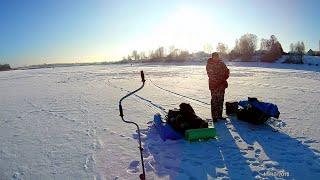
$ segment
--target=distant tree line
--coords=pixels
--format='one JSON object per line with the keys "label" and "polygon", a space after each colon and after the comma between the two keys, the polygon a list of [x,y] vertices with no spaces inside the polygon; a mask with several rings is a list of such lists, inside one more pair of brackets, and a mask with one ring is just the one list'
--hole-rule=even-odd
{"label": "distant tree line", "polygon": [[9,64],[0,64],[0,71],[4,71],[11,70],[11,68]]}
{"label": "distant tree line", "polygon": [[127,57],[123,57],[122,61],[125,62],[138,62],[136,61],[143,62],[147,62],[151,61],[156,62],[161,62],[180,61],[185,61],[189,59],[191,54],[187,50],[183,50],[173,47],[175,46],[170,46],[167,50],[165,47],[162,46],[154,50],[151,50],[147,53],[143,51],[144,52],[138,52],[137,50],[133,50],[131,54],[130,53]]}
{"label": "distant tree line", "polygon": [[[287,63],[303,63],[302,59],[305,52],[305,46],[303,42],[291,43],[290,47],[290,51],[288,53],[284,52],[281,44],[275,35],[271,35],[269,39],[262,38],[260,41],[260,47],[258,50],[258,37],[254,34],[248,33],[243,35],[238,39],[235,40],[235,44],[234,48],[229,51],[228,46],[220,41],[216,47],[216,52],[218,52],[223,59],[231,61],[253,61],[272,62],[276,61],[284,55],[288,55]],[[182,62],[187,60],[191,60],[195,58],[200,58],[204,59],[210,56],[213,51],[213,47],[209,44],[204,45],[204,50],[195,53],[191,53],[186,50],[182,50],[171,45],[169,48],[160,47],[154,50],[149,51],[149,53],[143,52],[139,52],[135,50],[128,56],[123,58],[122,62],[150,62],[148,61],[157,62],[172,62],[170,61]]]}
{"label": "distant tree line", "polygon": [[305,55],[305,47],[304,42],[297,41],[299,42],[295,43],[291,43],[290,46],[290,50],[288,54],[289,55],[287,59],[286,58],[285,63],[286,63],[303,64],[303,55]]}

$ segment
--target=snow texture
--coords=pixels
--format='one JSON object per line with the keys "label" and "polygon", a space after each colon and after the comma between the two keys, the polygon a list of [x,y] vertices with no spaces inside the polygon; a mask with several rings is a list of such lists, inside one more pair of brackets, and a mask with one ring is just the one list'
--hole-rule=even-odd
{"label": "snow texture", "polygon": [[205,119],[210,118],[210,109],[208,105],[163,91],[153,85],[149,80],[164,88],[210,104],[210,94],[204,65],[163,66],[151,65],[129,65],[89,66],[0,72],[0,179],[40,179],[137,179],[141,171],[141,167],[135,126],[123,123],[119,117],[118,100],[128,92],[135,89],[141,85],[139,70],[144,70],[147,81],[144,89],[136,95],[125,100],[123,106],[126,119],[135,121],[141,126],[144,160],[148,179],[297,179],[317,179],[320,175],[320,126],[319,122],[320,88],[320,70],[318,66],[235,62],[227,64],[230,69],[229,87],[226,92],[225,101],[243,100],[250,96],[255,96],[261,100],[277,104],[281,113],[279,120],[270,120],[267,124],[260,126],[251,125],[231,117],[215,125],[219,136],[218,140],[190,143],[184,140],[172,141],[162,141],[151,122],[155,113],[162,113],[177,106],[182,102],[189,102],[194,108],[197,114]]}

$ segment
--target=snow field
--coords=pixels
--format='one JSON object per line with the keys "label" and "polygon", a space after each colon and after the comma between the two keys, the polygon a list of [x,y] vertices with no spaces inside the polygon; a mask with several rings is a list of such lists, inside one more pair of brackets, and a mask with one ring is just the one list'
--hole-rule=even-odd
{"label": "snow field", "polygon": [[320,104],[320,74],[317,66],[245,63],[228,63],[231,73],[225,101],[243,100],[248,96],[255,96],[262,100],[277,104],[281,113],[279,121],[271,122],[263,126],[255,126],[239,121],[232,117],[226,121],[215,124],[220,139],[198,143],[190,143],[186,141],[162,141],[150,122],[155,113],[177,107],[182,102],[190,102],[198,115],[205,119],[210,117],[210,108],[206,105],[159,90],[148,79],[162,87],[209,103],[210,97],[205,70],[203,65],[171,66],[91,66],[0,72],[0,179],[136,179],[141,172],[137,139],[135,127],[121,122],[118,110],[118,100],[129,90],[133,90],[141,85],[139,71],[144,69],[147,81],[145,88],[135,96],[128,98],[123,105],[126,119],[133,120],[141,125],[147,178],[152,179],[265,179],[316,179],[320,174],[319,114],[318,108]]}

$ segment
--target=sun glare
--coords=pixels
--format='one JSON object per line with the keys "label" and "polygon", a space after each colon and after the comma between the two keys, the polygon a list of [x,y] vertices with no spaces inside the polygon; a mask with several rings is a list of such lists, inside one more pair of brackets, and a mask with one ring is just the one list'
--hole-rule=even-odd
{"label": "sun glare", "polygon": [[161,46],[168,48],[171,46],[184,50],[188,50],[190,52],[194,52],[204,50],[204,45],[209,44],[213,46],[217,44],[222,39],[226,39],[228,33],[219,27],[215,26],[216,19],[213,18],[204,12],[192,7],[182,7],[173,12],[165,19],[156,26],[150,34],[144,34],[144,35],[126,42],[126,43],[117,48],[117,55],[130,54],[134,50],[141,51],[145,51],[147,54],[149,50],[153,50]]}
{"label": "sun glare", "polygon": [[199,50],[203,49],[204,43],[208,41],[208,37],[212,37],[212,33],[214,30],[207,16],[201,12],[196,10],[196,9],[184,7],[173,13],[167,20],[164,24],[161,25],[159,34],[161,34],[162,40],[161,40],[164,44],[173,45],[177,46],[177,47],[191,51]]}

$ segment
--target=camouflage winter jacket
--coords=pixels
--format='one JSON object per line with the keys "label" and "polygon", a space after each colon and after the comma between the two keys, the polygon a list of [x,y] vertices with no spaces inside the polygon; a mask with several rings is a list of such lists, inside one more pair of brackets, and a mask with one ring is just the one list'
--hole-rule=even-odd
{"label": "camouflage winter jacket", "polygon": [[224,63],[220,60],[212,60],[212,58],[209,58],[206,67],[207,74],[209,78],[209,89],[212,90],[224,89],[228,87],[227,78],[228,80],[229,74],[229,70]]}

